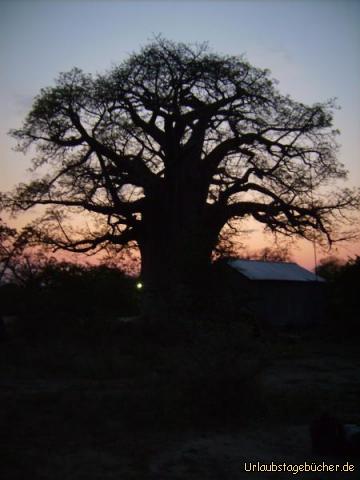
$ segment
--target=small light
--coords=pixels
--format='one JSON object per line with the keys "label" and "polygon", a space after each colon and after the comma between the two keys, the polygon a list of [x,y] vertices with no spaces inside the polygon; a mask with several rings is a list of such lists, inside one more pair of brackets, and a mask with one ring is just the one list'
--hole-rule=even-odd
{"label": "small light", "polygon": [[143,286],[142,282],[137,282],[136,284],[136,288],[139,290],[140,290],[144,287]]}

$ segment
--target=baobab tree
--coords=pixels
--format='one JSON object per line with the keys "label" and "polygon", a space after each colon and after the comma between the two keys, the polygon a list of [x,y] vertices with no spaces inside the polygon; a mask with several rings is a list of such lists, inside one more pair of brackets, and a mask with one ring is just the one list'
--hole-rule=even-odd
{"label": "baobab tree", "polygon": [[[223,226],[235,218],[240,222],[251,217],[271,231],[308,238],[315,231],[332,243],[336,238],[337,215],[358,207],[358,194],[347,189],[330,193],[329,185],[347,175],[344,167],[337,159],[336,131],[333,127],[333,101],[308,106],[281,94],[268,71],[254,67],[241,57],[218,55],[210,51],[206,44],[189,45],[158,38],[103,75],[89,75],[76,68],[59,76],[54,86],[41,90],[21,128],[12,131],[22,152],[35,145],[34,169],[39,172],[38,179],[19,186],[7,200],[13,210],[26,210],[36,205],[47,205],[46,213],[32,226],[39,240],[58,248],[76,252],[96,252],[109,246],[121,247],[135,242],[140,250],[142,276],[145,287],[164,295],[195,280],[207,267]],[[88,218],[86,226],[76,231],[76,222],[67,223],[68,213]]]}

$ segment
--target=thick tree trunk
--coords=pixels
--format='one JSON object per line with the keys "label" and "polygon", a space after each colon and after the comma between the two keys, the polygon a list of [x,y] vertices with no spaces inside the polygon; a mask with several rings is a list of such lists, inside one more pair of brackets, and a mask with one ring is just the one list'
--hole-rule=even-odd
{"label": "thick tree trunk", "polygon": [[211,253],[217,241],[218,235],[222,225],[214,220],[214,215],[209,215],[209,206],[206,202],[208,193],[208,185],[199,168],[194,165],[187,165],[187,159],[180,162],[173,162],[167,170],[166,177],[162,186],[156,193],[152,192],[142,217],[142,228],[139,238],[139,244],[142,262],[142,277],[144,285],[144,296],[146,300],[144,306],[152,316],[158,314],[167,317],[171,317],[189,309],[194,303],[198,287],[202,284],[211,263]]}
{"label": "thick tree trunk", "polygon": [[217,232],[209,231],[202,215],[189,214],[187,221],[181,221],[181,215],[170,216],[170,212],[162,212],[161,216],[157,213],[148,217],[148,224],[144,222],[146,229],[139,243],[141,253],[142,269],[141,274],[144,287],[143,293],[144,299],[143,309],[156,321],[156,316],[170,319],[183,314],[191,309],[194,305],[199,288],[203,287],[211,262],[211,254],[217,240]]}
{"label": "thick tree trunk", "polygon": [[197,239],[182,235],[170,236],[165,228],[161,233],[157,232],[152,239],[141,246],[142,270],[141,274],[144,287],[144,307],[149,314],[164,317],[174,317],[191,309],[195,301],[198,289],[202,286],[211,262],[211,253],[212,249],[208,241],[201,242]]}

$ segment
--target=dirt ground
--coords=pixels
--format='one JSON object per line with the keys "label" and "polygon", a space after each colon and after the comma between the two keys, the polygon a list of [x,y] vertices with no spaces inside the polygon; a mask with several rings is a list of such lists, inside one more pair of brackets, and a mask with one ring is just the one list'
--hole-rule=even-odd
{"label": "dirt ground", "polygon": [[[313,457],[311,450],[309,431],[309,421],[314,411],[331,410],[347,423],[360,423],[360,354],[355,345],[316,342],[305,347],[296,343],[280,349],[263,371],[259,379],[262,394],[269,405],[267,416],[250,419],[241,426],[196,428],[176,426],[168,428],[148,428],[142,424],[140,411],[138,422],[129,424],[117,412],[121,411],[124,394],[131,386],[125,382],[112,380],[46,379],[13,379],[4,377],[0,380],[1,420],[0,469],[4,470],[0,478],[7,479],[128,480],[157,479],[161,480],[272,479],[308,478],[314,480],[360,478],[359,459]],[[314,462],[318,464],[324,462],[328,465],[349,463],[354,465],[355,471],[333,473],[250,472],[245,470],[250,464],[269,463],[298,465]]]}
{"label": "dirt ground", "polygon": [[[300,423],[278,421],[279,411],[274,421],[256,422],[256,426],[248,426],[236,432],[218,434],[213,432],[201,435],[194,434],[179,445],[162,452],[152,459],[151,470],[156,474],[154,478],[179,479],[263,479],[267,478],[286,479],[296,476],[316,480],[352,478],[360,478],[360,460],[353,458],[318,457],[312,454],[310,440],[308,423],[303,423],[303,416],[299,419]],[[319,411],[328,409],[330,404],[322,405],[323,399],[327,397],[332,400],[331,410],[347,421],[360,423],[360,358],[351,355],[343,358],[340,351],[315,350],[303,357],[294,358],[288,357],[276,359],[262,374],[262,383],[270,399],[275,394],[288,396],[288,400],[281,404],[284,409],[292,410],[292,398],[295,404],[298,396],[304,400],[316,397],[319,403]],[[347,462],[354,466],[354,472],[304,473],[279,472],[275,473],[249,472],[249,465],[258,463],[268,465],[273,462],[278,465],[286,464],[295,466],[310,464],[340,465],[339,469]]]}

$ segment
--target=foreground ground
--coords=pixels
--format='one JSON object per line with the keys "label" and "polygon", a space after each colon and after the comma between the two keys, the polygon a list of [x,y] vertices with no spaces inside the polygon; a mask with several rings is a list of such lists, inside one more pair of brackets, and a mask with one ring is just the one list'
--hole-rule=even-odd
{"label": "foreground ground", "polygon": [[[71,480],[120,479],[210,480],[215,479],[267,479],[308,478],[312,480],[359,478],[360,466],[357,459],[313,457],[307,425],[313,417],[323,411],[333,412],[346,423],[360,423],[359,401],[360,397],[360,352],[354,339],[322,338],[318,335],[278,335],[265,340],[266,358],[252,379],[236,386],[239,400],[230,392],[215,393],[196,385],[185,400],[181,395],[183,382],[180,377],[165,377],[170,373],[159,369],[144,376],[139,375],[139,366],[128,351],[102,354],[103,342],[90,351],[52,340],[47,343],[10,338],[2,344],[0,374],[1,427],[0,464],[4,479],[67,479]],[[258,463],[285,463],[298,465],[311,462],[333,464],[353,463],[355,472],[321,474],[261,473],[245,472],[245,464]],[[206,397],[214,394],[213,403]]]}

